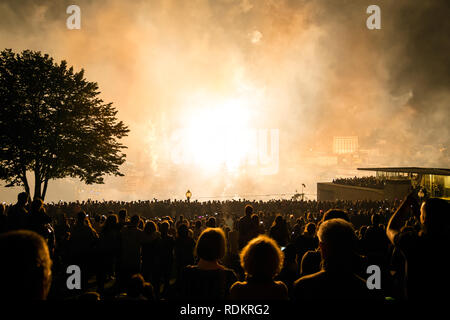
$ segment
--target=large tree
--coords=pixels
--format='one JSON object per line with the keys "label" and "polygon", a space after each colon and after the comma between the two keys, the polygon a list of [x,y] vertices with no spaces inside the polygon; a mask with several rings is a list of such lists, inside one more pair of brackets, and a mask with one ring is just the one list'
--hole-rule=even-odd
{"label": "large tree", "polygon": [[78,178],[87,184],[102,183],[104,174],[120,176],[119,166],[125,161],[125,155],[121,151],[126,147],[119,142],[130,130],[116,118],[117,110],[109,103],[105,103],[99,97],[98,83],[86,81],[83,70],[74,73],[73,67],[68,68],[66,61],[61,61],[58,65],[48,54],[27,50],[17,54],[8,48],[0,53],[0,180],[6,181],[8,186],[23,186],[30,195],[30,189],[26,173],[33,172],[35,185],[34,196],[44,199],[49,180],[70,177]]}

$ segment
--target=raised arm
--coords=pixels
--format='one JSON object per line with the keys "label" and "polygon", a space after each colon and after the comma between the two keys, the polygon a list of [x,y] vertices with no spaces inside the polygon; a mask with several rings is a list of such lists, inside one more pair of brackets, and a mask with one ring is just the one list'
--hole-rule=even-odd
{"label": "raised arm", "polygon": [[418,205],[414,193],[411,193],[406,196],[404,200],[401,204],[397,209],[390,219],[388,224],[386,230],[387,235],[390,241],[394,244],[394,240],[395,236],[399,233],[401,228],[402,228],[410,210],[417,211]]}

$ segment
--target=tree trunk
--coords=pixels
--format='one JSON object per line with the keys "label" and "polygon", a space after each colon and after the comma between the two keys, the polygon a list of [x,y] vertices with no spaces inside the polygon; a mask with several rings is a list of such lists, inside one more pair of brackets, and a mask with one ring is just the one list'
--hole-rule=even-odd
{"label": "tree trunk", "polygon": [[46,192],[47,191],[48,179],[46,179],[45,178],[44,183],[42,194],[42,200],[45,200]]}
{"label": "tree trunk", "polygon": [[23,170],[23,175],[22,173],[21,179],[25,189],[25,191],[29,196],[30,194],[30,190],[26,175],[26,170]]}
{"label": "tree trunk", "polygon": [[33,199],[40,198],[41,198],[41,183],[42,183],[40,178],[40,174],[38,165],[36,165],[34,173],[35,177],[35,186],[34,195]]}

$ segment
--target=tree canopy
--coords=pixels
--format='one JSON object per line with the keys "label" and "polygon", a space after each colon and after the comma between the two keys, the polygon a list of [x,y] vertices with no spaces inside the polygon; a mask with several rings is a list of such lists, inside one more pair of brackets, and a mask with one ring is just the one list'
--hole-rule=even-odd
{"label": "tree canopy", "polygon": [[121,151],[126,147],[118,141],[129,133],[127,126],[116,118],[117,111],[112,105],[99,98],[100,93],[98,83],[86,81],[83,70],[74,73],[73,66],[69,68],[64,60],[57,64],[49,55],[34,51],[26,50],[18,54],[9,49],[0,52],[0,179],[6,181],[8,186],[22,186],[30,193],[26,174],[29,170],[34,173],[35,186],[34,197],[45,198],[48,180],[69,177],[78,178],[87,184],[102,183],[104,174],[122,176],[119,170],[120,165],[125,161],[125,154]]}

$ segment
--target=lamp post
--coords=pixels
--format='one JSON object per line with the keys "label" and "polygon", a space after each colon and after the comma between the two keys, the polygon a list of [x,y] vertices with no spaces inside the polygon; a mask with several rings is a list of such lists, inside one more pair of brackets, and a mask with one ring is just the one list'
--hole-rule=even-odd
{"label": "lamp post", "polygon": [[303,188],[307,186],[303,183],[302,184],[302,194],[301,192],[302,197],[302,201],[304,201],[304,195]]}
{"label": "lamp post", "polygon": [[191,199],[192,194],[190,190],[187,190],[186,195],[187,201],[189,204],[190,201],[190,197]]}

